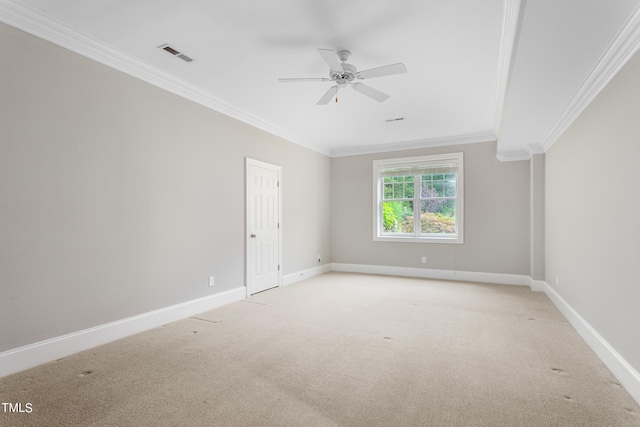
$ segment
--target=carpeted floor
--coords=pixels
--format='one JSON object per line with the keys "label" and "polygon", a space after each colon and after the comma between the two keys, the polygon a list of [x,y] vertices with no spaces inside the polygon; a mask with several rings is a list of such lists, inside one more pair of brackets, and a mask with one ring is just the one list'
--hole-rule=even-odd
{"label": "carpeted floor", "polygon": [[0,402],[31,403],[32,413],[8,413],[0,410],[0,426],[482,426],[640,426],[640,408],[544,295],[524,287],[463,283],[353,274],[329,273],[283,288],[268,291],[239,302],[0,379]]}

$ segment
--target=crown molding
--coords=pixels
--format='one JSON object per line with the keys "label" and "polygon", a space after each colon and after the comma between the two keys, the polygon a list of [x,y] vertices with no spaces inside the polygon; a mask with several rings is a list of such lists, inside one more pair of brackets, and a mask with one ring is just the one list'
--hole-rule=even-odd
{"label": "crown molding", "polygon": [[331,152],[331,157],[343,157],[359,155],[401,151],[406,150],[430,148],[448,146],[488,142],[496,142],[496,136],[491,132],[486,133],[480,133],[464,135],[408,141],[348,148],[333,150]]}
{"label": "crown molding", "polygon": [[497,95],[494,114],[494,133],[499,136],[502,118],[511,71],[515,57],[515,48],[521,26],[521,22],[523,18],[524,7],[523,3],[527,0],[506,0],[505,5],[503,19],[504,24],[500,44],[498,71],[497,90]]}
{"label": "crown molding", "polygon": [[529,160],[531,156],[528,150],[519,150],[517,151],[498,152],[496,156],[499,161],[503,162],[516,161]]}
{"label": "crown molding", "polygon": [[540,144],[535,143],[533,144],[528,144],[527,146],[527,150],[529,154],[530,157],[536,154],[544,154],[545,152],[544,147]]}
{"label": "crown molding", "polygon": [[148,83],[216,111],[321,154],[329,156],[330,152],[326,149],[289,132],[253,114],[220,99],[195,86],[189,84],[170,74],[161,71],[119,50],[98,41],[86,35],[71,29],[29,8],[9,0],[0,0],[0,21],[71,51]]}
{"label": "crown molding", "polygon": [[640,6],[637,6],[633,13],[627,20],[612,42],[589,73],[551,128],[543,138],[541,144],[545,152],[550,148],[585,109],[606,86],[635,53],[640,47]]}
{"label": "crown molding", "polygon": [[514,161],[529,160],[533,155],[538,154],[544,154],[545,152],[544,148],[539,144],[528,144],[524,150],[500,152],[497,153],[497,157],[501,162]]}
{"label": "crown molding", "polygon": [[527,145],[525,149],[516,151],[498,152],[496,157],[501,161],[511,161],[528,160],[532,155],[546,153],[551,147],[587,107],[640,48],[640,4],[627,20],[604,53],[597,62],[552,126],[539,143]]}

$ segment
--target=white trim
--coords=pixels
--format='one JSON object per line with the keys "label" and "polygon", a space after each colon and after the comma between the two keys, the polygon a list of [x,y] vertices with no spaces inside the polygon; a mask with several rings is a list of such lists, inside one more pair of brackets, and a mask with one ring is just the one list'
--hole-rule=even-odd
{"label": "white trim", "polygon": [[545,152],[544,148],[539,144],[528,144],[525,150],[519,151],[502,152],[498,151],[497,154],[497,158],[502,162],[510,161],[514,161],[529,160],[533,155],[538,154],[544,154]]}
{"label": "white trim", "polygon": [[404,267],[354,264],[332,263],[332,271],[358,273],[383,275],[413,277],[435,279],[459,281],[465,281],[525,286],[529,286],[529,277],[525,275],[460,271]]}
{"label": "white trim", "polygon": [[444,233],[440,235],[425,237],[418,237],[411,235],[384,235],[378,236],[374,235],[373,241],[396,243],[412,243],[435,244],[463,244],[463,238],[453,237],[446,236]]}
{"label": "white trim", "polygon": [[540,144],[535,143],[533,144],[528,144],[527,147],[527,152],[529,153],[529,157],[530,157],[536,154],[544,154],[545,152],[544,147]]}
{"label": "white trim", "polygon": [[0,353],[0,377],[24,370],[45,363],[119,339],[200,313],[241,300],[245,299],[245,287],[239,287],[230,290],[188,301],[138,315],[35,343]]}
{"label": "white trim", "polygon": [[494,114],[494,134],[499,135],[510,74],[513,63],[516,41],[521,23],[520,11],[521,9],[521,0],[506,0],[504,6],[503,30],[501,35],[498,70],[497,93],[496,104]]}
{"label": "white trim", "polygon": [[640,373],[633,368],[581,315],[572,307],[546,282],[542,282],[544,285],[544,291],[547,296],[558,309],[571,324],[585,341],[619,381],[634,399],[640,404]]}
{"label": "white trim", "polygon": [[539,154],[547,152],[551,147],[571,125],[606,86],[635,53],[640,47],[640,4],[628,19],[572,97],[561,113],[539,143],[535,144],[530,144],[523,150],[507,152],[497,152],[497,158],[501,161],[510,161],[527,160],[534,154]]}
{"label": "white trim", "polygon": [[537,280],[530,278],[529,287],[530,287],[532,292],[544,292],[545,290],[546,283],[545,281]]}
{"label": "white trim", "polygon": [[331,157],[341,157],[380,153],[395,152],[406,150],[420,149],[460,145],[490,142],[494,142],[498,139],[495,134],[490,132],[472,134],[426,139],[411,141],[400,141],[391,143],[341,149],[333,150],[329,153]]}
{"label": "white trim", "polygon": [[332,270],[332,264],[325,264],[323,265],[304,270],[294,273],[283,276],[283,281],[282,286],[288,286],[298,282],[312,277],[331,272]]}
{"label": "white trim", "polygon": [[516,151],[502,152],[498,151],[496,156],[498,160],[502,162],[513,161],[529,160],[531,156],[527,150],[523,150],[521,151]]}
{"label": "white trim", "polygon": [[221,99],[170,74],[161,71],[119,50],[98,41],[86,35],[71,29],[52,19],[13,1],[5,0],[0,0],[0,21],[69,50],[158,87],[270,133],[322,154],[329,156],[329,150],[293,134],[282,128]]}
{"label": "white trim", "polygon": [[284,226],[283,215],[283,202],[282,197],[283,191],[282,166],[277,165],[246,157],[245,160],[245,257],[246,297],[248,298],[251,294],[250,256],[249,252],[250,248],[250,220],[249,216],[250,196],[250,181],[249,170],[251,166],[259,167],[277,172],[278,176],[278,233],[278,263],[279,267],[278,274],[278,282],[277,287],[282,286],[283,282],[284,257],[283,246],[283,230]]}
{"label": "white trim", "polygon": [[[464,152],[451,153],[386,159],[373,160],[373,240],[386,242],[403,243],[407,242],[460,244],[464,244]],[[456,216],[455,221],[456,233],[452,235],[419,235],[419,229],[412,235],[403,235],[381,234],[382,222],[381,206],[383,195],[381,180],[380,167],[390,165],[427,163],[444,161],[457,165],[456,194]],[[419,190],[414,189],[414,202],[419,206]]]}
{"label": "white trim", "polygon": [[546,152],[560,137],[584,110],[606,86],[635,53],[640,47],[640,4],[625,23],[612,42],[589,73],[551,128],[542,139],[541,144]]}

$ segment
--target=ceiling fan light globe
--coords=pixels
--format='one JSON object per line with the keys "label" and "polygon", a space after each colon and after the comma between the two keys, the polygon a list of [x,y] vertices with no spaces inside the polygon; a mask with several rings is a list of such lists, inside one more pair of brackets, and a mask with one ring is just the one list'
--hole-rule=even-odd
{"label": "ceiling fan light globe", "polygon": [[349,58],[351,56],[351,52],[347,50],[342,50],[337,53],[338,58],[343,62],[346,62]]}

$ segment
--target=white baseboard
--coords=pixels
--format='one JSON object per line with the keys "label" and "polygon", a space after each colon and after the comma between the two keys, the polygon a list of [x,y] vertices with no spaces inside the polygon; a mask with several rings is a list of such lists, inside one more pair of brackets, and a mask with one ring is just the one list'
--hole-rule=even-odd
{"label": "white baseboard", "polygon": [[543,282],[544,292],[553,303],[576,330],[584,340],[604,363],[625,388],[634,399],[640,404],[640,373],[633,368],[598,332],[546,282]]}
{"label": "white baseboard", "polygon": [[448,280],[503,284],[526,286],[530,286],[530,280],[528,276],[523,275],[492,273],[460,271],[419,268],[389,266],[369,265],[354,264],[332,263],[332,271],[359,273],[400,276],[426,278]]}
{"label": "white baseboard", "polygon": [[315,276],[323,274],[332,271],[332,264],[325,264],[323,265],[304,270],[294,273],[283,276],[283,281],[282,286],[287,286],[309,278]]}
{"label": "white baseboard", "polygon": [[530,278],[529,286],[533,292],[545,292],[546,281],[537,280]]}
{"label": "white baseboard", "polygon": [[45,363],[103,344],[171,322],[178,320],[237,301],[243,300],[246,296],[245,287],[239,287],[231,290],[181,303],[106,324],[35,343],[0,353],[0,377],[24,370]]}

